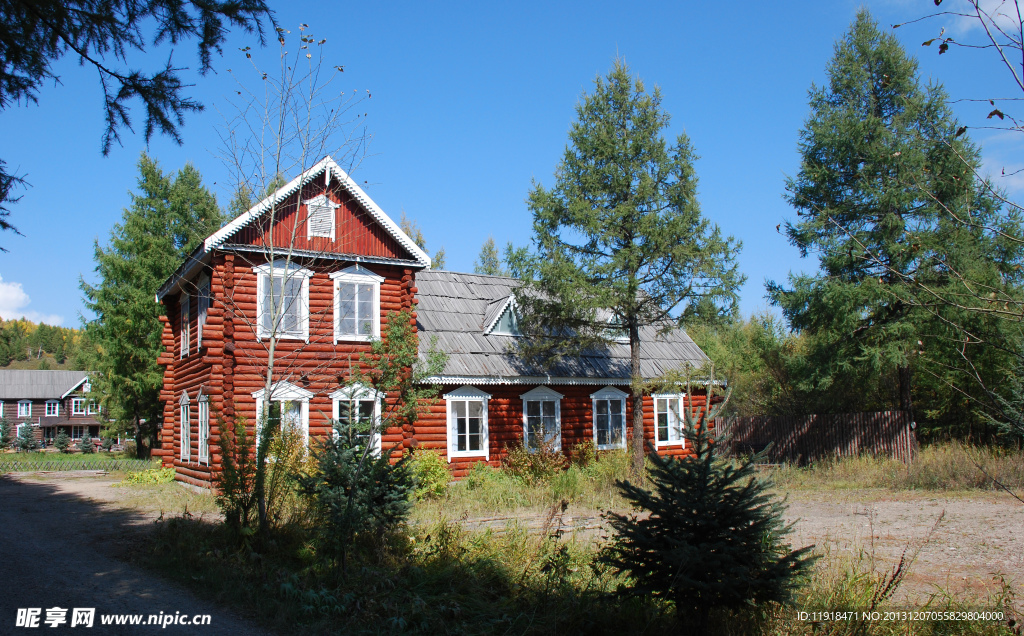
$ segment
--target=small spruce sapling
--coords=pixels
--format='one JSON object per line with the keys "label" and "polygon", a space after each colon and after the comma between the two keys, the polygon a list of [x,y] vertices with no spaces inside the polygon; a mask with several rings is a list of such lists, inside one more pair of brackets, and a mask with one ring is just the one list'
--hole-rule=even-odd
{"label": "small spruce sapling", "polygon": [[0,450],[5,450],[10,447],[13,440],[14,434],[13,428],[8,418],[2,417],[0,420]]}
{"label": "small spruce sapling", "polygon": [[18,434],[16,442],[18,450],[25,452],[34,450],[38,447],[38,443],[35,437],[34,428],[30,425],[26,424],[20,426],[18,430]]}
{"label": "small spruce sapling", "polygon": [[610,512],[605,515],[618,536],[601,554],[601,561],[628,575],[633,585],[620,591],[625,595],[661,597],[674,603],[679,619],[692,634],[707,634],[712,611],[740,609],[754,603],[787,603],[813,561],[811,546],[794,550],[782,540],[792,529],[782,521],[784,506],[769,493],[769,483],[757,477],[753,466],[757,456],[739,464],[719,457],[716,444],[706,426],[726,405],[722,401],[703,416],[695,416],[689,403],[684,409],[686,428],[683,433],[692,454],[679,458],[661,457],[650,448],[651,467],[648,477],[652,492],[622,480],[616,484],[633,508],[650,513],[626,515]]}
{"label": "small spruce sapling", "polygon": [[54,440],[54,446],[60,453],[68,453],[71,443],[71,438],[64,429],[60,429]]}
{"label": "small spruce sapling", "polygon": [[89,433],[88,428],[86,427],[78,444],[78,449],[84,454],[90,454],[95,452],[95,448],[93,440]]}

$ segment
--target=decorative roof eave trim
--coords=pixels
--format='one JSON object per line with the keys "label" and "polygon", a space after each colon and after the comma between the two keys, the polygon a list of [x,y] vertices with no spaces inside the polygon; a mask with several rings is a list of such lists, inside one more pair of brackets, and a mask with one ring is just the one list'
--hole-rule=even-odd
{"label": "decorative roof eave trim", "polygon": [[59,399],[63,400],[64,399],[88,380],[88,374],[85,374],[81,379],[67,390]]}
{"label": "decorative roof eave trim", "polygon": [[[329,253],[310,250],[293,249],[289,251],[293,260],[300,258],[340,261],[347,261],[357,263],[370,263],[375,264],[408,266],[421,267],[420,263],[406,259],[397,259],[386,257],[378,257],[339,253]],[[267,254],[266,248],[257,246],[239,245],[225,245],[216,248],[225,251],[247,252]]]}
{"label": "decorative roof eave trim", "polygon": [[[467,376],[441,375],[428,377],[420,381],[420,384],[461,385],[527,385],[531,384],[544,385],[624,385],[629,386],[630,378],[598,378],[576,377],[536,376]],[[710,382],[706,380],[693,380],[690,384],[698,386],[707,386]],[[726,386],[725,382],[721,380],[715,380],[712,384],[716,386]]]}
{"label": "decorative roof eave trim", "polygon": [[206,251],[219,247],[238,231],[321,174],[327,172],[325,180],[329,182],[330,176],[336,177],[349,194],[361,204],[379,224],[409,252],[417,263],[428,269],[431,265],[431,258],[404,233],[330,156],[326,157],[241,215],[207,238],[203,245]]}
{"label": "decorative roof eave trim", "polygon": [[180,290],[182,281],[190,279],[194,276],[196,270],[201,268],[210,262],[211,258],[209,252],[205,251],[202,244],[197,247],[172,275],[157,291],[155,297],[155,301],[159,304],[168,295]]}

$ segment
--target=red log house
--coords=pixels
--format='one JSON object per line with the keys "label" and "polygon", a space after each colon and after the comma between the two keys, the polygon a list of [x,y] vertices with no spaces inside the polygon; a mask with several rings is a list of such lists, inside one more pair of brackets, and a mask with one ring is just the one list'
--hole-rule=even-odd
{"label": "red log house", "polygon": [[[252,426],[268,403],[309,438],[328,436],[334,420],[357,416],[380,417],[382,405],[369,388],[349,385],[349,371],[381,332],[389,312],[412,309],[423,355],[431,340],[449,357],[443,375],[429,380],[442,386],[438,400],[411,426],[386,428],[375,442],[399,455],[410,447],[435,449],[448,459],[454,477],[461,477],[476,461],[498,466],[511,446],[548,444],[567,451],[582,440],[592,440],[598,449],[623,448],[632,419],[629,391],[629,347],[623,342],[540,370],[515,357],[509,345],[517,339],[513,278],[430,270],[431,260],[329,156],[206,239],[159,290],[155,299],[163,305],[164,423],[157,455],[185,482],[210,488],[220,467],[219,422],[229,423],[243,415]],[[642,331],[642,373],[651,378],[683,365],[702,366],[708,359],[682,329],[663,334],[653,327]],[[645,438],[663,454],[686,453],[680,422],[683,394],[644,395]],[[275,372],[268,396],[265,375],[272,355]],[[691,396],[694,406],[704,405],[704,389]],[[275,330],[279,340],[272,352],[267,338]]]}

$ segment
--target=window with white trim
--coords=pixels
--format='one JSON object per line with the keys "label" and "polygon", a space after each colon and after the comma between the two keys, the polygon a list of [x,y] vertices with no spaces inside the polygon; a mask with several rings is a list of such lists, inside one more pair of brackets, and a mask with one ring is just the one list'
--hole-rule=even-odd
{"label": "window with white trim", "polygon": [[[313,394],[284,380],[273,385],[268,399],[265,389],[261,389],[252,394],[256,401],[257,423],[257,441],[266,426],[271,424],[276,428],[279,424],[282,428],[287,426],[299,431],[308,444],[309,437],[309,401]],[[270,409],[264,418],[264,410],[269,403]]]}
{"label": "window with white trim", "polygon": [[180,305],[180,358],[188,357],[190,344],[190,297],[186,294],[182,294]]}
{"label": "window with white trim", "polygon": [[296,264],[283,261],[277,261],[253,268],[257,276],[258,338],[268,338],[274,336],[278,338],[308,340],[309,334],[309,278],[313,275],[312,271],[300,267]]}
{"label": "window with white trim", "polygon": [[75,441],[81,440],[87,429],[87,427],[82,425],[72,425],[71,428],[71,439]]}
{"label": "window with white trim", "polygon": [[484,335],[497,335],[514,336],[518,337],[522,335],[518,325],[517,306],[514,296],[509,296],[500,310],[497,316],[484,331]]}
{"label": "window with white trim", "polygon": [[183,392],[179,404],[180,430],[180,460],[188,463],[191,459],[191,414],[190,401],[187,392]]}
{"label": "window with white trim", "polygon": [[545,448],[549,450],[561,450],[561,440],[560,401],[563,396],[549,388],[541,386],[521,395],[523,402],[523,446],[529,450],[533,451]]}
{"label": "window with white trim", "polygon": [[208,396],[201,394],[199,398],[198,407],[198,462],[209,465],[209,405]]}
{"label": "window with white trim", "polygon": [[27,417],[31,417],[31,401],[27,400],[23,400],[18,402],[18,417],[21,418]]}
{"label": "window with white trim", "polygon": [[45,415],[48,417],[54,417],[59,415],[59,401],[55,400],[47,400],[45,404]]}
{"label": "window with white trim", "polygon": [[622,449],[626,447],[626,399],[628,394],[612,387],[606,387],[592,395],[594,442],[599,450]]}
{"label": "window with white trim", "polygon": [[73,398],[71,402],[72,402],[72,416],[81,416],[87,414],[86,407],[86,398]]}
{"label": "window with white trim", "polygon": [[340,389],[331,394],[332,404],[332,418],[339,426],[344,427],[354,426],[358,432],[356,437],[367,439],[374,454],[379,456],[382,451],[381,407],[380,396],[371,388],[360,385],[352,385]]}
{"label": "window with white trim", "polygon": [[684,394],[657,394],[652,396],[654,402],[655,418],[655,438],[657,446],[681,444],[685,447],[685,439],[682,434],[683,422],[683,414]]}
{"label": "window with white trim", "polygon": [[89,400],[87,408],[89,410],[87,411],[89,415],[98,414],[100,410],[97,400]]}
{"label": "window with white trim", "polygon": [[211,298],[210,281],[206,279],[200,283],[198,294],[197,342],[197,348],[203,346],[203,334],[205,323],[207,322],[208,312],[211,305]]}
{"label": "window with white trim", "polygon": [[331,274],[330,278],[334,281],[335,342],[346,340],[368,340],[380,337],[380,285],[385,279],[362,266],[356,265]]}
{"label": "window with white trim", "polygon": [[304,202],[307,206],[307,237],[323,237],[335,240],[335,215],[334,210],[341,205],[334,202],[325,195],[320,195]]}
{"label": "window with white trim", "polygon": [[444,396],[446,403],[448,431],[448,452],[449,462],[453,457],[482,456],[489,460],[488,425],[488,402],[491,396],[474,387],[464,386]]}

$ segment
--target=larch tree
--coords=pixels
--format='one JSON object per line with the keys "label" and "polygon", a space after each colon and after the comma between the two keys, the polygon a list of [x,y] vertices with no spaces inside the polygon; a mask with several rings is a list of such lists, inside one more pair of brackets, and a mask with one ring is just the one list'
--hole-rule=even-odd
{"label": "larch tree", "polygon": [[596,78],[593,92],[582,97],[552,189],[535,182],[527,198],[534,228],[533,251],[519,250],[508,258],[513,272],[526,280],[516,296],[522,315],[520,327],[528,336],[523,352],[544,360],[628,337],[631,357],[633,467],[636,475],[642,474],[644,457],[642,406],[643,381],[640,362],[641,327],[654,326],[667,329],[681,323],[704,299],[730,309],[737,303],[736,291],[743,279],[735,262],[740,244],[702,216],[697,197],[697,178],[693,164],[696,158],[688,137],[681,133],[671,146],[663,136],[671,117],[661,109],[661,91],[647,92],[641,79],[632,77],[625,63],[617,60],[608,76]]}
{"label": "larch tree", "polygon": [[783,312],[792,327],[817,339],[822,355],[818,381],[824,388],[855,369],[895,374],[898,408],[913,414],[912,369],[931,333],[935,347],[948,346],[943,308],[924,313],[911,293],[917,285],[940,293],[956,280],[953,272],[970,270],[972,275],[992,282],[1000,280],[999,249],[981,229],[955,223],[950,211],[981,219],[993,217],[999,205],[978,184],[971,167],[979,164],[977,149],[963,136],[947,106],[946,94],[939,85],[921,86],[916,65],[892,35],[881,32],[867,11],[861,11],[837,46],[828,67],[828,85],[810,89],[811,112],[800,137],[801,166],[797,175],[786,180],[786,199],[797,211],[798,221],[785,223],[786,233],[803,257],[817,253],[820,271],[817,275],[790,275],[788,289],[774,282],[768,284],[769,297]]}
{"label": "larch tree", "polygon": [[156,362],[164,348],[161,342],[162,326],[160,319],[162,307],[153,301],[156,291],[205,237],[220,227],[223,217],[215,198],[203,185],[199,172],[189,163],[173,177],[163,172],[155,160],[144,154],[140,158],[137,192],[132,195],[132,205],[124,210],[121,222],[113,227],[108,246],[95,245],[95,272],[100,281],[95,285],[80,281],[86,307],[96,317],[85,324],[87,341],[94,349],[89,368],[96,371],[93,382],[103,399],[107,414],[135,439],[139,456],[146,457],[162,419],[163,405],[158,398],[163,381],[163,367]]}

